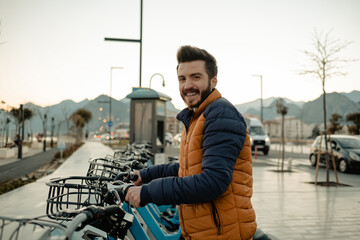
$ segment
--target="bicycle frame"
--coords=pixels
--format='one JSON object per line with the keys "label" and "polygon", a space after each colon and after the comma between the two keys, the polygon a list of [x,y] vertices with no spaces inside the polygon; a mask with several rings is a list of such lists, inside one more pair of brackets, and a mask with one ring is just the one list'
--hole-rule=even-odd
{"label": "bicycle frame", "polygon": [[[160,240],[178,240],[181,235],[181,231],[180,227],[179,230],[175,232],[170,234],[165,232],[160,228],[158,223],[150,212],[147,206],[141,208],[137,208],[137,210],[144,221],[155,238],[155,239]],[[135,217],[132,225],[129,230],[130,230],[135,239],[149,239],[143,228],[140,223],[139,219],[137,218],[130,205],[126,203],[124,203],[122,207],[123,209],[129,213],[133,214]]]}

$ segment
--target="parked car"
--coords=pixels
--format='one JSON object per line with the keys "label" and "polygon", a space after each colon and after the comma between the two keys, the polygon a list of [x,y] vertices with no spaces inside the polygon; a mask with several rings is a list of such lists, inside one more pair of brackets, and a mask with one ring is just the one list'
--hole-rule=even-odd
{"label": "parked car", "polygon": [[115,132],[115,138],[118,139],[124,139],[129,140],[129,134],[130,136],[129,132],[130,132],[129,128],[118,128],[120,129],[116,129]]}
{"label": "parked car", "polygon": [[[332,149],[337,169],[341,172],[347,172],[353,170],[360,170],[360,138],[358,137],[346,135],[330,135],[330,138],[328,138],[328,157],[331,168],[333,165],[331,155],[331,149]],[[311,147],[309,158],[310,162],[312,166],[316,166],[318,154],[320,151],[320,163],[326,163],[325,156],[326,152],[325,147],[324,135],[317,137],[314,141]],[[331,139],[331,143],[330,145],[329,139]],[[321,148],[320,145],[320,140],[321,142]]]}

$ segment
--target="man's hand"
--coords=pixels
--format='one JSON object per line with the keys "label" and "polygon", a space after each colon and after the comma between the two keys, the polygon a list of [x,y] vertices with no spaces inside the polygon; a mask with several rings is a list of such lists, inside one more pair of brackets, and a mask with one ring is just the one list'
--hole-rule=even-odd
{"label": "man's hand", "polygon": [[135,170],[134,173],[138,176],[137,180],[132,183],[136,186],[139,186],[143,184],[140,173],[138,173],[140,172]]}
{"label": "man's hand", "polygon": [[132,206],[137,208],[141,207],[140,204],[140,198],[141,186],[134,186],[129,188],[127,193],[125,197],[125,201],[126,201]]}

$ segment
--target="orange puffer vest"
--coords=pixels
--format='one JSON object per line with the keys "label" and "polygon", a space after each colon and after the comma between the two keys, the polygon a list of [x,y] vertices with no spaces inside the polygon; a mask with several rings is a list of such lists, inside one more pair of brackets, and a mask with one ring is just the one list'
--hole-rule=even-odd
{"label": "orange puffer vest", "polygon": [[[215,239],[251,239],[256,230],[255,213],[251,203],[252,189],[253,180],[252,177],[252,166],[250,138],[247,131],[245,142],[243,147],[239,154],[234,168],[232,181],[225,192],[218,198],[211,202],[196,204],[183,204],[179,205],[180,222],[182,229],[182,235],[187,239],[204,239],[208,240]],[[187,176],[202,173],[202,161],[203,153],[202,148],[203,128],[206,120],[203,113],[207,106],[218,98],[222,96],[216,89],[200,106],[195,112],[191,120],[187,132],[184,126],[181,138],[179,164],[179,177]]]}

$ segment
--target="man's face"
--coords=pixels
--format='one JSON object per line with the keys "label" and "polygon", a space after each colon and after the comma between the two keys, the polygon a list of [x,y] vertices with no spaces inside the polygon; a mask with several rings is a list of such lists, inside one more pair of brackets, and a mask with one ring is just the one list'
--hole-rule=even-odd
{"label": "man's face", "polygon": [[182,98],[189,108],[193,109],[199,106],[202,101],[209,95],[212,89],[216,87],[217,81],[217,77],[213,77],[210,82],[205,66],[205,61],[199,60],[195,60],[197,61],[185,62],[179,64],[177,73],[178,73],[179,86],[179,90]]}

